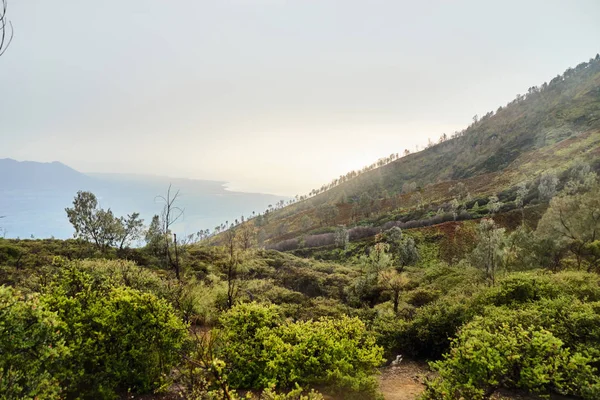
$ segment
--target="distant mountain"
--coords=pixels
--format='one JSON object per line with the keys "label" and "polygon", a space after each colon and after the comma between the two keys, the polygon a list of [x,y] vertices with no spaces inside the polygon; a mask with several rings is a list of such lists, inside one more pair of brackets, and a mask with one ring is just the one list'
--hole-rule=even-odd
{"label": "distant mountain", "polygon": [[61,188],[63,189],[76,187],[80,188],[93,184],[93,179],[57,161],[47,163],[28,161],[19,161],[9,158],[4,159],[0,159],[0,187],[6,190],[35,188],[38,189],[54,189]]}
{"label": "distant mountain", "polygon": [[0,220],[0,236],[28,238],[32,235],[37,238],[55,237],[60,238],[68,238],[74,233],[67,219],[64,209],[70,206],[77,191],[82,190],[92,191],[98,198],[102,208],[111,208],[118,216],[138,211],[148,224],[154,214],[160,214],[162,205],[156,196],[165,194],[170,184],[173,191],[180,191],[178,205],[185,210],[184,217],[174,228],[175,232],[181,234],[191,234],[203,229],[212,229],[226,221],[233,221],[242,215],[249,216],[254,211],[262,210],[282,199],[282,197],[267,194],[234,192],[226,190],[226,182],[161,177],[145,175],[109,174],[83,174],[59,162],[45,163],[7,159],[0,159],[0,216],[6,216]]}

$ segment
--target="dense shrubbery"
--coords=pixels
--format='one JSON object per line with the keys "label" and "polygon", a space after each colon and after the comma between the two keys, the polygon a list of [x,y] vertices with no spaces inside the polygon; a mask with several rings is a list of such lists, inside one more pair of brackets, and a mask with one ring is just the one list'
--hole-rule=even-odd
{"label": "dense shrubbery", "polygon": [[229,381],[232,386],[244,388],[291,387],[295,384],[305,385],[324,384],[338,389],[373,397],[377,392],[377,384],[372,375],[381,363],[383,350],[375,344],[375,338],[368,333],[363,322],[356,318],[322,319],[316,321],[294,322],[282,320],[275,306],[263,306],[253,303],[237,306],[222,317],[222,330],[218,333],[222,341],[221,354],[227,365]]}
{"label": "dense shrubbery", "polygon": [[551,332],[535,324],[523,324],[518,320],[513,319],[511,313],[505,313],[501,311],[497,313],[489,312],[483,317],[478,317],[462,328],[457,337],[452,343],[452,348],[442,361],[437,362],[432,365],[439,373],[439,378],[429,384],[423,399],[436,400],[466,398],[474,400],[487,399],[499,388],[517,388],[536,393],[544,393],[554,391],[565,394],[574,394],[590,400],[597,399],[600,395],[600,379],[595,368],[590,364],[595,358],[571,349]]}
{"label": "dense shrubbery", "polygon": [[63,391],[60,379],[65,373],[63,362],[64,358],[69,356],[71,352],[65,343],[64,332],[66,325],[36,296],[26,296],[8,287],[0,286],[0,396],[5,399],[32,399],[36,398],[53,399],[59,399]]}
{"label": "dense shrubbery", "polygon": [[[0,388],[11,398],[42,397],[113,398],[126,392],[149,392],[168,385],[172,377],[185,387],[186,398],[248,398],[245,389],[265,390],[264,399],[302,399],[301,390],[315,385],[344,392],[344,397],[377,398],[376,369],[386,356],[389,360],[398,355],[438,361],[439,379],[429,384],[427,399],[481,399],[499,388],[515,388],[539,393],[562,392],[590,399],[598,395],[597,369],[600,365],[600,276],[574,269],[596,270],[598,242],[588,233],[599,227],[593,215],[581,214],[587,223],[571,225],[583,233],[579,239],[553,239],[553,220],[546,217],[546,229],[531,230],[523,214],[515,212],[517,223],[503,228],[489,218],[479,222],[454,223],[407,233],[399,229],[428,221],[468,218],[461,204],[442,205],[439,209],[423,208],[403,216],[422,220],[376,220],[389,229],[362,226],[298,238],[280,244],[280,250],[289,245],[306,259],[271,250],[252,249],[253,239],[235,230],[228,231],[228,248],[182,245],[177,275],[149,248],[106,251],[107,260],[95,259],[96,252],[89,253],[90,259],[80,261],[75,251],[91,251],[85,243],[68,241],[64,250],[53,256],[57,241],[0,241],[0,283],[15,286],[18,290],[0,288],[0,333],[16,332],[0,338],[0,356]],[[498,212],[502,207],[494,196],[485,207],[473,204],[476,213]],[[502,199],[524,197],[527,184],[501,195]],[[555,200],[551,205],[551,215],[564,206],[578,208],[570,202]],[[200,331],[211,338],[210,345],[190,339]],[[145,268],[117,257],[136,259],[153,267]],[[586,194],[589,204],[596,204],[592,195]],[[573,183],[573,190],[588,192]],[[351,243],[345,239],[367,237]],[[188,333],[185,323],[195,325]]]}
{"label": "dense shrubbery", "polygon": [[[0,320],[1,331],[10,333],[1,335],[6,341],[0,343],[1,363],[8,363],[1,369],[6,376],[1,381],[11,386],[5,392],[14,394],[14,398],[33,397],[53,398],[61,393],[88,398],[114,398],[119,391],[147,392],[160,386],[177,360],[186,335],[186,328],[167,301],[152,294],[116,284],[105,276],[101,278],[93,274],[96,270],[75,265],[64,265],[48,285],[42,295],[25,298],[2,287],[2,300],[7,306]],[[144,285],[144,279],[138,279],[137,284]]]}

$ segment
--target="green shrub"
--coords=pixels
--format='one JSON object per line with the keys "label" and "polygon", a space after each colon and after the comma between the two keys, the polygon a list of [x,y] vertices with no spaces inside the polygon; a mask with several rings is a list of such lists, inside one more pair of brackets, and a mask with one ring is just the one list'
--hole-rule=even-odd
{"label": "green shrub", "polygon": [[401,354],[425,358],[436,358],[440,356],[449,348],[450,338],[454,337],[460,326],[469,321],[475,315],[475,311],[471,307],[468,299],[457,296],[448,296],[417,309],[413,319],[408,324],[402,325],[402,329],[396,333],[396,345],[394,351]]}
{"label": "green shrub", "polygon": [[483,314],[484,318],[491,318],[507,320],[526,326],[536,326],[547,330],[562,341],[564,345],[572,350],[591,355],[600,362],[600,302],[585,303],[571,297],[563,296],[555,299],[546,299],[530,304],[525,308],[511,309],[504,307],[488,307]]}
{"label": "green shrub", "polygon": [[408,303],[415,307],[421,307],[430,303],[438,299],[440,295],[440,291],[424,288],[418,288],[408,293],[409,299],[408,297],[407,303]]}
{"label": "green shrub", "polygon": [[487,399],[499,388],[516,388],[535,393],[545,394],[551,391],[581,396],[586,399],[597,399],[600,394],[600,383],[596,369],[590,365],[592,358],[586,355],[570,351],[561,340],[545,329],[533,326],[525,327],[501,312],[476,318],[460,330],[457,338],[453,340],[450,352],[443,360],[432,364],[433,368],[439,372],[439,377],[428,385],[422,399],[435,400],[468,399],[472,400]]}
{"label": "green shrub", "polygon": [[596,274],[581,272],[570,271],[551,274],[539,271],[514,273],[498,281],[497,285],[480,293],[474,302],[484,305],[504,305],[517,306],[523,303],[538,301],[542,299],[550,299],[565,295],[572,296],[580,300],[593,301],[600,301],[600,277]]}
{"label": "green shrub", "polygon": [[161,385],[173,364],[177,361],[186,335],[185,327],[168,302],[150,293],[145,293],[126,287],[112,287],[101,282],[85,271],[75,268],[69,268],[64,271],[61,281],[42,297],[44,301],[66,323],[65,338],[71,355],[64,360],[68,371],[63,381],[69,392],[85,398],[114,398],[117,391],[147,392]]}
{"label": "green shrub", "polygon": [[55,314],[47,309],[37,296],[25,297],[17,291],[0,285],[0,396],[4,399],[32,399],[36,398],[51,399],[57,399],[61,398],[62,389],[58,378],[61,372],[61,359],[69,353],[64,343],[63,332],[65,324],[60,321]]}
{"label": "green shrub", "polygon": [[222,320],[223,325],[221,350],[228,367],[228,376],[231,387],[244,388],[264,388],[274,386],[278,388],[289,388],[296,384],[305,385],[324,384],[337,389],[361,394],[361,396],[377,397],[377,383],[373,376],[377,368],[383,361],[383,349],[375,344],[375,337],[368,332],[363,322],[356,318],[342,317],[338,319],[324,319],[299,322],[281,321],[275,306],[263,306],[253,303],[237,306],[225,315]]}

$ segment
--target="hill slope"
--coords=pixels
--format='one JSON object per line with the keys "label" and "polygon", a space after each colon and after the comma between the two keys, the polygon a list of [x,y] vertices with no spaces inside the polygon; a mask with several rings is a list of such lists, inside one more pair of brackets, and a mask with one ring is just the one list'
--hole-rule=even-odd
{"label": "hill slope", "polygon": [[[516,185],[525,181],[528,185],[527,203],[538,203],[537,182],[542,172],[551,169],[560,176],[577,161],[587,162],[596,170],[600,165],[600,55],[592,59],[566,71],[549,82],[529,88],[526,95],[517,95],[516,99],[475,121],[467,128],[448,137],[420,152],[406,155],[381,167],[367,171],[349,179],[340,178],[337,182],[342,182],[312,197],[283,208],[266,212],[255,221],[266,244],[272,246],[284,240],[297,239],[304,235],[331,232],[336,225],[369,225],[377,227],[395,221],[403,222],[418,221],[452,211],[450,202],[458,193],[449,190],[461,181],[467,191],[458,195],[462,210],[469,211],[471,217],[477,217],[477,210],[471,212],[473,205],[484,206],[490,195],[496,195],[507,204],[515,200]],[[502,212],[514,207],[506,204]]]}

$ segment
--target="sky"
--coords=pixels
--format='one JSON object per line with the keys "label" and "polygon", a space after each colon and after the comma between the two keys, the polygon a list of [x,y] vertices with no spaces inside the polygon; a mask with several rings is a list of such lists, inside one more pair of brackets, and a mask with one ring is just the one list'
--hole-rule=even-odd
{"label": "sky", "polygon": [[359,168],[389,154],[425,145],[429,139],[467,127],[473,116],[497,109],[534,85],[539,85],[600,52],[600,2],[596,0],[463,1],[243,0],[114,0],[92,1],[62,0],[8,0],[8,15],[14,26],[14,41],[0,60],[0,158],[40,161],[60,161],[80,171],[145,174],[228,181],[231,189],[287,195],[303,194],[352,169]]}

